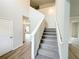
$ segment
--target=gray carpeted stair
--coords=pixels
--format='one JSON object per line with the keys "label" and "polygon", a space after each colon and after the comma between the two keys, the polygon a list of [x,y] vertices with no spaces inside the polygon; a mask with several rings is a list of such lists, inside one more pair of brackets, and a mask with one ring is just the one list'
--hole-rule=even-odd
{"label": "gray carpeted stair", "polygon": [[56,34],[55,30],[54,32],[49,31],[51,32],[44,32],[44,34],[51,35],[56,35]]}
{"label": "gray carpeted stair", "polygon": [[58,45],[57,41],[56,30],[57,29],[51,28],[53,29],[49,28],[51,29],[47,28],[49,29],[45,29],[42,40],[41,39],[40,47],[38,51],[38,56],[37,54],[36,59],[59,59]]}
{"label": "gray carpeted stair", "polygon": [[56,38],[56,35],[43,35],[43,38]]}
{"label": "gray carpeted stair", "polygon": [[47,28],[46,27],[45,32],[56,32],[56,28]]}
{"label": "gray carpeted stair", "polygon": [[47,56],[48,57],[54,59],[58,59],[58,51],[53,51],[55,50],[50,51],[45,49],[40,49],[38,53],[39,53],[39,55]]}
{"label": "gray carpeted stair", "polygon": [[35,58],[38,59],[53,59],[46,56],[40,55],[39,55]]}
{"label": "gray carpeted stair", "polygon": [[41,44],[41,48],[44,49],[51,51],[54,51],[52,50],[57,51],[58,49],[58,47],[56,46],[54,46],[46,44]]}

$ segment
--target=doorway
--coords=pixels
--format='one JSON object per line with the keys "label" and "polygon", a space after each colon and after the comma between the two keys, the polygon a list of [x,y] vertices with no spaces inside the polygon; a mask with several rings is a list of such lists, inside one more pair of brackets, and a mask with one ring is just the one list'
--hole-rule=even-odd
{"label": "doorway", "polygon": [[26,35],[27,34],[31,33],[30,32],[30,21],[28,17],[24,16],[23,17],[23,42],[28,42]]}

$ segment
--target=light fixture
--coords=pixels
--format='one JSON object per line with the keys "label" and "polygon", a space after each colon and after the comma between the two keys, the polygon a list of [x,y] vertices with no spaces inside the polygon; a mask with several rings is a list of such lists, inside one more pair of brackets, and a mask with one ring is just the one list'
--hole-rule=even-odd
{"label": "light fixture", "polygon": [[48,14],[50,15],[54,15],[55,13],[55,8],[54,7],[50,7],[48,10]]}

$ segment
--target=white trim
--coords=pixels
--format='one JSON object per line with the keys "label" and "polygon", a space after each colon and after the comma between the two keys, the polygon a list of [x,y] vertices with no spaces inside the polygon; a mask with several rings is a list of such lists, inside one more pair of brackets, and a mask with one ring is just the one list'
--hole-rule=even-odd
{"label": "white trim", "polygon": [[79,22],[79,16],[74,16],[76,17],[70,17],[71,22],[75,23],[73,22]]}
{"label": "white trim", "polygon": [[12,48],[12,50],[14,50],[24,45],[22,44],[24,43],[20,44],[17,46]]}
{"label": "white trim", "polygon": [[32,59],[35,59],[34,50],[34,37],[35,36],[31,35],[32,41],[32,43],[31,48],[32,46],[31,50],[32,52],[31,53]]}
{"label": "white trim", "polygon": [[[31,34],[32,42],[32,58],[35,59],[36,53],[37,55],[37,50],[38,50],[41,38],[45,27],[46,26],[42,24],[45,24],[43,23],[44,19],[42,20],[41,21],[35,29],[33,33]],[[38,43],[37,41],[38,39]],[[42,28],[42,26],[43,26],[43,27]],[[40,32],[40,30],[41,30],[41,31]],[[38,37],[38,35],[39,35],[39,36]],[[36,45],[36,46],[35,47],[35,45]]]}
{"label": "white trim", "polygon": [[[39,43],[37,45],[35,42],[36,38],[37,39],[39,38],[35,35],[39,35],[40,36],[41,34],[40,32],[40,35],[38,30],[42,28],[39,28],[44,20],[45,16],[46,15],[44,15],[38,11],[35,12],[39,12],[41,15],[42,16],[39,22],[38,21],[38,25],[37,23],[36,26],[33,30],[29,35],[30,35],[30,38],[32,42],[31,48],[32,46],[31,50],[32,52],[31,53],[32,59],[36,59],[35,58],[37,51],[35,49],[35,45],[34,47],[35,43],[37,46]],[[34,7],[33,9],[35,10]],[[39,39],[40,42],[40,37]],[[37,48],[36,47],[36,49],[37,49]]]}

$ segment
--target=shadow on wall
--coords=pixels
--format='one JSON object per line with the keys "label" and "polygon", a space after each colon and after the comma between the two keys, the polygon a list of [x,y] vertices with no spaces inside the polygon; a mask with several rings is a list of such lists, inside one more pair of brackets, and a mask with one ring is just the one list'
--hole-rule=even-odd
{"label": "shadow on wall", "polygon": [[48,28],[48,23],[49,22],[45,21],[45,27]]}

